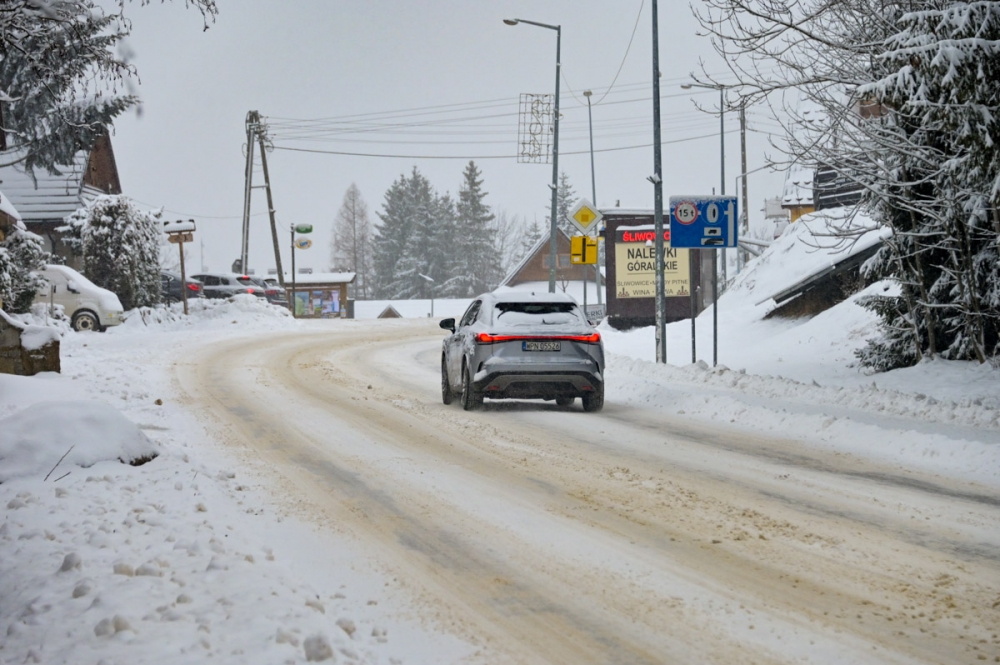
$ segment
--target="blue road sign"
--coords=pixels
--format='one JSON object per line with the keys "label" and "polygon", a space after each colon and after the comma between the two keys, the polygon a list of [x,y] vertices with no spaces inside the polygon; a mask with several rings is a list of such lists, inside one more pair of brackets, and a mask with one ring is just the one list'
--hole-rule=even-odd
{"label": "blue road sign", "polygon": [[671,196],[669,200],[670,222],[670,247],[675,248],[733,248],[737,246],[738,234],[737,200],[735,196]]}

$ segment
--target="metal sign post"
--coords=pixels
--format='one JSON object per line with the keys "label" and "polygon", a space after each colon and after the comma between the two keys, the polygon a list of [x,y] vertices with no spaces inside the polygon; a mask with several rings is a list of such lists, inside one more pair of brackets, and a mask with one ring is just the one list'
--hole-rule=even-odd
{"label": "metal sign post", "polygon": [[[682,247],[692,249],[713,249],[713,366],[717,365],[718,303],[717,249],[728,247],[737,247],[739,230],[737,200],[735,196],[670,196],[671,242],[672,247]],[[692,313],[692,338],[694,335],[694,307]],[[692,339],[692,354],[695,350],[694,338]]]}
{"label": "metal sign post", "polygon": [[193,233],[197,227],[193,219],[186,220],[169,221],[164,223],[164,230],[168,236],[168,241],[179,245],[180,260],[181,282],[180,288],[182,297],[184,315],[189,315],[187,295],[186,273],[184,251],[184,242],[193,242]]}
{"label": "metal sign post", "polygon": [[[603,215],[591,202],[583,197],[569,215],[569,221],[587,238],[595,234],[600,225]],[[587,290],[588,286],[586,270],[582,279],[583,293],[583,306],[585,312],[587,307]],[[592,242],[588,239],[586,246],[597,247],[596,237]],[[591,261],[574,261],[571,257],[571,263],[591,264]],[[593,262],[597,271],[596,258]]]}
{"label": "metal sign post", "polygon": [[306,234],[311,233],[313,229],[312,225],[302,224],[298,225],[290,224],[291,244],[291,255],[292,287],[290,305],[293,317],[296,318],[296,282],[295,251],[296,247],[303,249],[308,249],[312,244],[309,239],[301,239],[296,242],[295,233]]}

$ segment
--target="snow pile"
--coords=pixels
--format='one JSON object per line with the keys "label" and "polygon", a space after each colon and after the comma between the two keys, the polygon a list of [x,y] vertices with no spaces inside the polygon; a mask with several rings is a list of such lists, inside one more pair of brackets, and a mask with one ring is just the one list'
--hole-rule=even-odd
{"label": "snow pile", "polygon": [[257,330],[295,329],[299,324],[287,309],[269,304],[265,299],[249,294],[238,294],[226,299],[191,298],[188,302],[189,315],[185,316],[183,312],[183,303],[176,303],[166,306],[153,308],[145,307],[131,310],[125,314],[125,322],[113,330],[119,334],[124,331],[137,331],[147,328],[155,328],[161,331],[169,331],[194,327],[202,329],[216,329],[234,324],[252,327]]}
{"label": "snow pile", "polygon": [[21,344],[25,349],[30,351],[39,349],[52,342],[59,341],[60,337],[60,333],[55,329],[40,325],[24,321],[29,316],[17,317],[8,314],[0,309],[0,316],[10,325],[20,330],[20,340]]}
{"label": "snow pile", "polygon": [[32,405],[0,421],[0,484],[14,478],[41,477],[48,474],[61,475],[73,467],[87,468],[101,461],[113,460],[133,464],[149,460],[158,454],[157,447],[130,421],[117,410],[105,403],[91,400],[43,402]]}

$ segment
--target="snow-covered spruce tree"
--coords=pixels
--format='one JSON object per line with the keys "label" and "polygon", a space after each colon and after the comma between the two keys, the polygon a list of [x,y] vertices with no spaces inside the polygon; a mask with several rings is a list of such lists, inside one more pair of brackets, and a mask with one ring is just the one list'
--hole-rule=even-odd
{"label": "snow-covered spruce tree", "polygon": [[79,247],[82,255],[84,275],[97,285],[108,289],[117,294],[126,310],[136,307],[153,305],[160,302],[159,245],[162,227],[156,216],[139,208],[125,196],[100,196],[83,208],[67,218],[67,224],[58,229],[70,237],[70,246]]}
{"label": "snow-covered spruce tree", "polygon": [[[138,98],[123,91],[137,71],[115,53],[116,49],[130,31],[130,24],[125,15],[126,0],[103,2],[96,0],[5,0],[0,7],[0,129],[0,149],[10,151],[0,157],[0,164],[19,163],[30,173],[39,167],[58,174],[60,165],[71,164],[77,151],[91,147],[99,136],[109,131],[113,119],[138,102]],[[199,9],[207,24],[217,13],[214,0],[185,0],[185,5]]]}
{"label": "snow-covered spruce tree", "polygon": [[37,293],[45,289],[47,282],[34,272],[43,268],[51,259],[50,254],[43,249],[42,239],[34,233],[15,227],[0,244],[0,299],[3,303],[3,310],[12,313],[24,313],[28,311]]}
{"label": "snow-covered spruce tree", "polygon": [[499,262],[499,277],[496,281],[497,285],[524,256],[524,242],[528,239],[523,219],[515,215],[511,215],[505,209],[497,209],[493,212],[494,218],[491,224],[492,228],[493,250]]}
{"label": "snow-covered spruce tree", "polygon": [[370,295],[370,286],[373,257],[372,229],[368,214],[368,207],[356,185],[352,183],[345,193],[341,206],[336,215],[331,243],[331,266],[348,269],[355,272],[354,295],[360,299],[368,299]]}
{"label": "snow-covered spruce tree", "polygon": [[883,59],[891,73],[860,90],[888,110],[878,119],[906,148],[887,155],[887,195],[869,197],[880,218],[890,220],[895,235],[868,268],[873,275],[898,278],[903,292],[892,302],[872,298],[867,304],[878,312],[885,323],[883,334],[858,353],[863,363],[879,369],[903,366],[939,353],[943,358],[985,361],[1000,354],[1000,153],[1000,5],[994,2],[937,2],[899,17],[898,32],[887,40]]}
{"label": "snow-covered spruce tree", "polygon": [[[541,225],[536,218],[532,223],[525,226],[520,249],[520,256],[522,257],[528,253],[543,236],[543,230]],[[546,227],[544,235],[548,237],[548,229]]]}
{"label": "snow-covered spruce tree", "polygon": [[[865,191],[862,207],[876,224],[892,231],[877,256],[864,267],[868,278],[887,278],[900,284],[898,295],[870,298],[866,303],[883,318],[882,335],[859,354],[862,363],[879,370],[903,366],[939,354],[949,358],[982,360],[996,356],[997,112],[997,3],[934,1],[906,5],[870,0],[706,0],[698,16],[739,81],[739,94],[742,102],[768,101],[793,119],[786,129],[789,159],[826,165]],[[849,242],[867,229],[854,223],[851,233],[835,227],[829,231]]]}
{"label": "snow-covered spruce tree", "polygon": [[495,216],[485,202],[486,193],[482,188],[483,180],[480,172],[474,161],[470,161],[463,172],[463,180],[459,190],[456,206],[456,232],[453,238],[447,245],[457,260],[454,278],[456,282],[453,291],[457,297],[471,297],[495,288],[503,276],[495,246],[495,230],[492,224]]}
{"label": "snow-covered spruce tree", "polygon": [[375,226],[376,235],[373,250],[373,293],[376,298],[385,299],[394,297],[397,279],[397,264],[406,252],[412,228],[410,221],[412,203],[410,199],[409,185],[411,180],[423,179],[415,167],[410,180],[404,174],[391,185],[384,195],[382,210],[376,213],[380,220]]}
{"label": "snow-covered spruce tree", "polygon": [[[577,233],[576,227],[569,221],[569,216],[576,204],[576,194],[567,174],[564,172],[560,172],[559,183],[557,194],[557,227],[563,230],[569,235]],[[546,208],[547,212],[545,219],[546,221],[543,235],[549,235],[551,214],[551,199],[549,199],[549,204]]]}

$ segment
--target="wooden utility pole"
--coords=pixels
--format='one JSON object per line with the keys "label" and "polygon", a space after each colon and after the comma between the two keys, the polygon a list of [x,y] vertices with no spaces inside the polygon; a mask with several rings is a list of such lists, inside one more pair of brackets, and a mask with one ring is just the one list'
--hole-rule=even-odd
{"label": "wooden utility pole", "polygon": [[263,174],[264,178],[270,224],[277,272],[279,282],[284,288],[284,282],[275,217],[275,211],[273,203],[266,156],[266,149],[263,130],[259,130],[257,136],[259,141]]}
{"label": "wooden utility pole", "polygon": [[[741,173],[747,174],[746,126],[745,113],[746,104],[744,99],[741,97],[739,109],[740,128],[741,136]],[[740,238],[749,235],[748,222],[748,201],[747,178],[745,174],[742,179],[742,194],[741,198],[742,210],[742,218],[740,226]],[[737,246],[737,270],[746,259],[741,249]]]}

